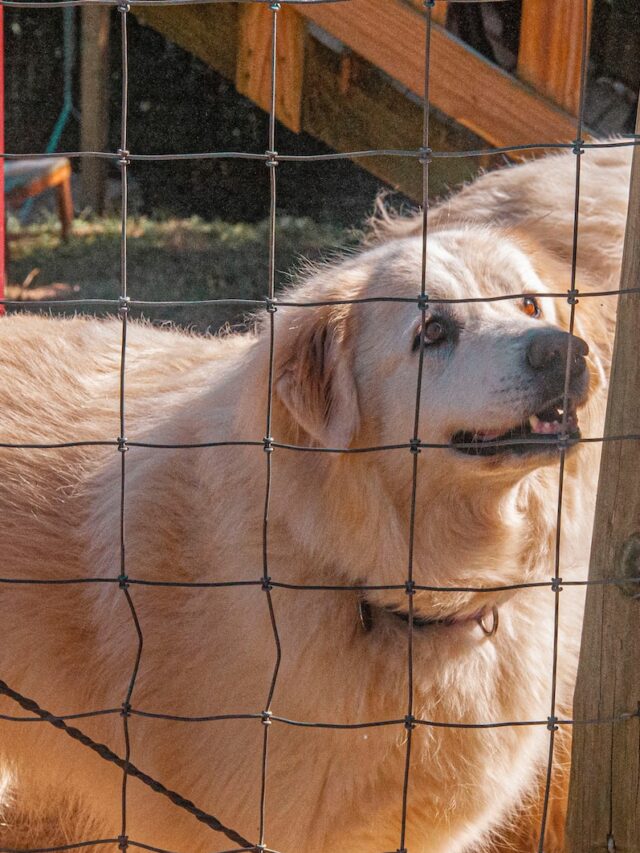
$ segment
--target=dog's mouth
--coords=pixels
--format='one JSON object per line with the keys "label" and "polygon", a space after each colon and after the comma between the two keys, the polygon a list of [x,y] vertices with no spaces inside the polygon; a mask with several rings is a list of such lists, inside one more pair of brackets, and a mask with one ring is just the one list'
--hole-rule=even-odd
{"label": "dog's mouth", "polygon": [[451,443],[456,452],[474,456],[519,455],[547,454],[560,446],[559,437],[566,436],[569,442],[575,442],[581,438],[575,401],[568,398],[566,412],[563,408],[563,398],[558,398],[539,411],[530,415],[517,424],[504,431],[494,430],[459,431],[452,436]]}

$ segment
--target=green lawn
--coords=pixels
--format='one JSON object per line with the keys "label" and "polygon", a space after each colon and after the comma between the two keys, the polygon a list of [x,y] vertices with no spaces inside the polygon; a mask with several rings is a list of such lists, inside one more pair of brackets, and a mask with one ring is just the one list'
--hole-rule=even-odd
{"label": "green lawn", "polygon": [[[237,224],[220,221],[206,222],[196,218],[157,221],[146,218],[129,220],[127,241],[128,293],[132,299],[153,300],[196,300],[234,297],[254,299],[266,296],[268,284],[268,223]],[[115,218],[75,221],[72,239],[67,244],[60,240],[55,220],[21,229],[10,228],[10,253],[7,297],[26,300],[59,299],[62,304],[45,310],[102,314],[114,310],[91,306],[63,306],[66,299],[93,298],[117,299],[120,293],[120,222]],[[357,242],[358,234],[303,219],[280,217],[278,221],[276,259],[277,285],[286,284],[303,259],[318,260]],[[143,315],[157,322],[170,321],[202,331],[215,331],[225,324],[239,325],[249,309],[235,306],[195,306],[146,308]]]}

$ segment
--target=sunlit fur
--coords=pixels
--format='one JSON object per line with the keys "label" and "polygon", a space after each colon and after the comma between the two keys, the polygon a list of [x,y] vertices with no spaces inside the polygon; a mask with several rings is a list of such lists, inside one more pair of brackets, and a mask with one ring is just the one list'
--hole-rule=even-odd
{"label": "sunlit fur", "polygon": [[[201,581],[275,580],[300,584],[403,584],[407,577],[413,455],[406,449],[356,454],[273,451],[266,566],[262,562],[267,458],[261,445],[199,449],[130,448],[126,454],[126,572],[132,580]],[[407,443],[413,434],[419,354],[411,350],[421,315],[413,302],[279,309],[274,318],[275,340],[272,437],[278,442],[337,448]],[[412,573],[417,584],[483,587],[550,579],[554,571],[559,456],[471,458],[446,448],[419,453]],[[554,594],[547,587],[511,593],[417,593],[415,613],[426,618],[454,617],[459,623],[416,628],[413,640],[413,715],[427,721],[465,723],[547,720],[551,707]],[[462,298],[526,292],[565,293],[570,286],[575,156],[567,153],[484,176],[434,211],[430,219],[426,285],[430,297]],[[301,728],[274,721],[269,730],[264,842],[281,853],[378,853],[399,848],[407,732],[401,724],[352,730]],[[182,715],[261,713],[266,703],[277,655],[266,597],[260,586],[188,589],[133,585],[129,588],[145,639],[131,703],[135,709]],[[541,784],[550,736],[544,725],[465,730],[419,725],[412,733],[406,847],[413,853],[537,850]],[[357,592],[272,590],[282,656],[271,711],[292,720],[346,723],[403,719],[408,709],[407,624],[386,609],[408,607],[404,590],[370,594],[373,627],[367,633],[359,621]],[[126,695],[138,644],[131,613],[118,583],[50,586],[0,585],[0,678],[56,715],[119,707]],[[264,439],[266,429],[270,321],[264,317],[256,333],[212,339],[130,323],[126,367],[126,438],[165,444]],[[116,447],[85,446],[54,450],[3,450],[1,466],[2,576],[17,578],[116,578],[120,572],[120,455]],[[26,443],[113,439],[119,435],[119,321],[10,316],[0,320],[2,441]],[[567,301],[541,298],[542,317],[528,317],[519,300],[449,306],[460,329],[457,343],[425,351],[419,429],[421,441],[446,444],[457,430],[505,429],[524,418],[536,390],[524,367],[524,340],[531,329],[569,325]],[[4,799],[0,847],[43,846],[117,836],[121,830],[121,772],[46,723],[1,722],[0,745]],[[131,762],[257,843],[264,726],[259,719],[188,724],[134,716],[130,718]],[[287,296],[297,302],[377,296],[418,296],[421,264],[420,219],[378,219],[373,246],[298,283]],[[625,150],[589,151],[583,157],[577,286],[585,290],[617,288],[630,159]],[[129,780],[126,831],[131,839],[182,853],[229,850],[233,845],[134,780]],[[599,445],[589,443],[566,454],[559,572],[564,580],[586,577]],[[576,308],[575,333],[589,343],[590,397],[578,414],[584,436],[602,435],[615,300],[582,297]],[[583,600],[579,587],[561,591],[556,715],[570,714]],[[554,785],[547,853],[560,852],[567,746],[565,729],[557,742],[559,783]],[[123,720],[118,714],[80,720],[77,727],[123,755]],[[486,638],[471,616],[496,604],[500,630]],[[2,699],[1,713],[25,716],[15,704]]]}

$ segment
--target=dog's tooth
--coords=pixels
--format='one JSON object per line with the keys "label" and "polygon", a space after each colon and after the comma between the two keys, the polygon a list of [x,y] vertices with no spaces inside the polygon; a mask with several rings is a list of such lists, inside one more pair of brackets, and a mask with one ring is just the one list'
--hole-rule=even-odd
{"label": "dog's tooth", "polygon": [[539,418],[535,415],[530,415],[529,422],[532,432],[536,433],[540,431],[540,422]]}

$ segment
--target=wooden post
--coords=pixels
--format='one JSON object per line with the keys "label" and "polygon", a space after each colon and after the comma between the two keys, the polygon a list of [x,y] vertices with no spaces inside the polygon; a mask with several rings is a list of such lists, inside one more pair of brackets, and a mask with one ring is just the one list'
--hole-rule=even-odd
{"label": "wooden post", "polygon": [[448,8],[448,3],[444,2],[437,2],[435,6],[432,10],[432,21],[445,27],[447,18]]}
{"label": "wooden post", "polygon": [[[273,14],[265,4],[248,4],[240,9],[236,77],[236,87],[239,93],[247,96],[268,113],[271,105],[271,90],[272,24]],[[300,133],[306,26],[303,20],[294,9],[283,6],[279,12],[278,31],[276,50],[276,117],[293,131]]]}
{"label": "wooden post", "polygon": [[[588,590],[573,718],[586,720],[628,717],[619,722],[577,725],[573,731],[573,750],[569,805],[567,853],[637,853],[640,849],[640,622],[640,583],[630,582],[619,585],[592,585]],[[590,580],[640,577],[640,440],[605,441],[602,454],[590,568]],[[640,293],[620,295],[605,431],[605,435],[640,434]],[[621,289],[637,287],[640,280],[640,150],[636,149],[632,170],[630,199],[621,278]],[[636,131],[640,132],[640,111]]]}
{"label": "wooden post", "polygon": [[[584,22],[584,9],[582,0],[523,0],[517,70],[519,76],[539,91],[573,114],[577,114],[579,106],[582,33]],[[586,24],[590,28],[594,0],[589,0],[589,19]]]}
{"label": "wooden post", "polygon": [[[109,57],[110,7],[90,5],[82,7],[81,54],[81,150],[107,151],[108,137]],[[101,213],[104,205],[107,164],[104,159],[92,157],[83,157],[81,163],[81,207],[90,209],[97,213]]]}

